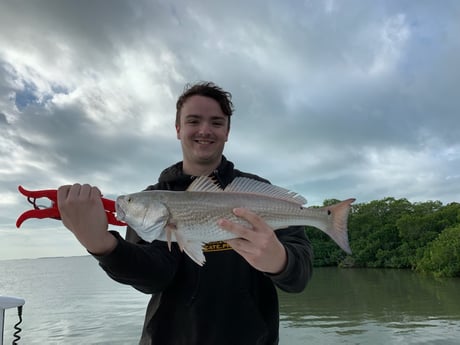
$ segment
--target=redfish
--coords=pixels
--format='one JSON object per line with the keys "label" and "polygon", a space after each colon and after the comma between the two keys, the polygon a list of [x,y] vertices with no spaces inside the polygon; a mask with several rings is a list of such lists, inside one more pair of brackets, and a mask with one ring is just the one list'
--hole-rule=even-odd
{"label": "redfish", "polygon": [[186,191],[175,191],[153,190],[118,196],[116,203],[117,219],[126,222],[143,239],[148,242],[160,240],[169,242],[175,241],[186,254],[199,265],[204,265],[205,259],[202,248],[205,243],[228,240],[236,237],[234,234],[219,227],[218,220],[224,218],[239,224],[250,225],[245,220],[235,216],[233,212],[233,208],[247,208],[260,216],[272,229],[277,230],[292,226],[314,226],[330,236],[345,252],[351,254],[348,238],[347,221],[351,203],[356,200],[351,198],[333,205],[317,208],[305,207],[306,199],[299,194],[280,187],[248,178],[237,177],[223,190],[211,178],[202,176],[195,179]]}

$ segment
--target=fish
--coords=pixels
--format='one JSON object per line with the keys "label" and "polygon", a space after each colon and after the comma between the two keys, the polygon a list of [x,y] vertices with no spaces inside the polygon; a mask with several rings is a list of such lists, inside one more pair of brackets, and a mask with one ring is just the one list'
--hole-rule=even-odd
{"label": "fish", "polygon": [[201,176],[194,179],[186,191],[150,190],[118,196],[115,205],[117,219],[126,223],[145,241],[150,242],[155,240],[166,241],[171,250],[171,242],[177,242],[181,250],[202,267],[206,262],[202,247],[207,243],[235,239],[236,235],[218,226],[218,219],[225,218],[233,222],[247,226],[251,226],[247,221],[234,215],[233,208],[246,208],[257,214],[275,231],[292,226],[313,226],[324,232],[342,248],[346,253],[351,254],[351,249],[349,244],[347,224],[350,208],[355,199],[351,198],[326,207],[305,207],[307,200],[299,194],[281,187],[246,177],[237,177],[223,190],[212,177]]}

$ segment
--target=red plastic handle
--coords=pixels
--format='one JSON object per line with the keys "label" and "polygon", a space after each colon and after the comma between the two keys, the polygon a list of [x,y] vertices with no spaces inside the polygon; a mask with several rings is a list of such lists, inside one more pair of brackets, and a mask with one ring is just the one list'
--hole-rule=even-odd
{"label": "red plastic handle", "polygon": [[[61,219],[59,211],[56,205],[57,201],[57,189],[52,189],[33,191],[27,190],[21,186],[18,186],[19,192],[28,198],[29,202],[34,205],[34,209],[26,211],[19,216],[16,222],[16,227],[19,228],[24,221],[30,218],[36,218],[41,219],[46,218]],[[115,212],[115,201],[110,199],[101,198],[107,217],[109,224],[120,226],[125,226],[125,223],[116,219]],[[53,202],[50,208],[39,209],[35,204],[35,198],[47,198]]]}

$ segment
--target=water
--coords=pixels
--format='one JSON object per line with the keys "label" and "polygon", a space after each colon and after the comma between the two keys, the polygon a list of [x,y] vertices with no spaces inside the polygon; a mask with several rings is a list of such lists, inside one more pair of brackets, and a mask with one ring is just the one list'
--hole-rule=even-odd
{"label": "water", "polygon": [[460,279],[449,279],[439,280],[404,270],[352,269],[322,268],[315,270],[312,282],[301,295],[281,294],[281,334],[284,344],[436,344],[460,344]]}
{"label": "water", "polygon": [[[314,277],[307,289],[301,294],[290,294],[280,293],[280,303],[281,323],[280,327],[281,345],[332,344],[460,344],[460,279],[439,280],[402,270],[383,270],[322,268],[315,270]],[[99,267],[93,257],[79,257],[0,261],[0,295],[22,296],[26,301],[23,312],[23,319],[20,344],[116,344],[136,344],[140,334],[148,297],[127,286],[112,282]],[[6,312],[4,345],[11,344],[13,337],[13,326],[18,320],[16,310],[9,308]]]}
{"label": "water", "polygon": [[[93,257],[79,257],[26,260],[0,261],[0,294],[21,296],[25,301],[20,344],[127,344],[136,344],[142,329],[144,312],[148,301],[148,296],[141,294],[130,287],[115,283],[106,276]],[[7,340],[12,339],[13,326],[18,320],[16,311],[8,308],[5,323],[5,344],[11,344]]]}

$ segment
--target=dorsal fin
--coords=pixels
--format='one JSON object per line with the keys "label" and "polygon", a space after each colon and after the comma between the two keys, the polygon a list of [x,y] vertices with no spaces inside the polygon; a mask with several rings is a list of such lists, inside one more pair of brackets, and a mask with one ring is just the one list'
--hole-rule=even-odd
{"label": "dorsal fin", "polygon": [[195,178],[193,182],[191,183],[187,189],[187,191],[191,191],[191,192],[195,191],[206,192],[221,192],[223,191],[213,178],[206,176],[200,176]]}
{"label": "dorsal fin", "polygon": [[292,191],[276,186],[249,178],[243,177],[236,177],[224,190],[224,192],[244,193],[253,194],[271,197],[303,205],[307,203],[307,200],[302,196]]}

